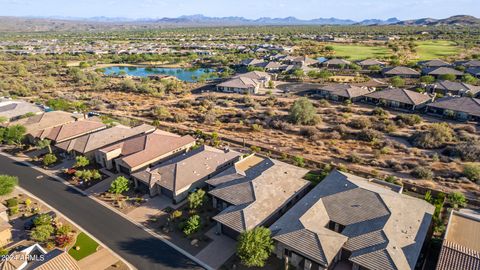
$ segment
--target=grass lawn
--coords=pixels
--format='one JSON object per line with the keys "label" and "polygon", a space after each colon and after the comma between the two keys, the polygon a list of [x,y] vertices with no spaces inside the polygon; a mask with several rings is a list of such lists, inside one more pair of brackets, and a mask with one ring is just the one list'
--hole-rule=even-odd
{"label": "grass lawn", "polygon": [[[75,259],[78,261],[92,254],[97,251],[97,247],[100,245],[91,238],[83,232],[78,235],[74,246],[70,249],[68,253]],[[80,246],[80,250],[75,250],[75,246]]]}
{"label": "grass lawn", "polygon": [[455,42],[451,41],[439,40],[433,40],[429,41],[421,41],[415,42],[417,48],[418,60],[427,60],[443,58],[456,55],[460,52],[460,47],[457,46]]}
{"label": "grass lawn", "polygon": [[380,58],[392,55],[391,52],[388,48],[381,46],[370,46],[351,44],[327,44],[332,46],[335,52],[335,56],[342,57],[347,57],[351,60],[361,60],[369,58]]}

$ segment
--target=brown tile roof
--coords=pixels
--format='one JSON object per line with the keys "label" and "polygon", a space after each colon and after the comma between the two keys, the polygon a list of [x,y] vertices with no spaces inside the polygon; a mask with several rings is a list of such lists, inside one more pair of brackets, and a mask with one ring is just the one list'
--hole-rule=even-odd
{"label": "brown tile roof", "polygon": [[108,126],[99,121],[93,120],[83,119],[78,121],[51,128],[46,129],[42,131],[40,135],[40,139],[48,139],[54,142],[62,141],[73,138],[104,129]]}
{"label": "brown tile roof", "polygon": [[420,65],[426,67],[446,67],[451,66],[451,64],[445,61],[438,59],[433,59],[435,60],[421,61],[417,63]]}
{"label": "brown tile roof", "polygon": [[385,63],[375,59],[368,59],[360,61],[357,64],[361,66],[366,66],[385,65]]}
{"label": "brown tile roof", "polygon": [[75,151],[84,154],[89,152],[95,150],[108,146],[108,145],[140,135],[152,132],[156,129],[152,126],[144,124],[133,128],[121,125],[119,125],[93,133],[74,139],[57,144],[56,147],[57,147],[66,151]]}
{"label": "brown tile roof", "polygon": [[127,141],[123,143],[123,148],[124,148],[133,154],[127,155],[121,159],[124,162],[132,168],[148,162],[159,157],[167,154],[173,151],[191,144],[195,142],[195,139],[189,135],[181,137],[175,134],[161,131],[156,131],[156,132],[146,135],[142,142],[138,139],[133,139],[131,142]]}
{"label": "brown tile roof", "polygon": [[[284,163],[273,159],[265,158],[252,166],[247,166],[237,165],[244,162],[249,163],[251,158],[257,159],[257,156],[251,156],[237,163],[236,166],[224,171],[216,177],[206,181],[209,185],[218,185],[208,193],[215,197],[227,202],[232,205],[213,218],[214,220],[239,232],[251,229],[261,225],[292,199],[300,192],[309,186],[309,182],[303,179],[308,170]],[[230,181],[225,181],[227,175],[230,175]],[[238,171],[242,167],[248,169],[245,171]],[[216,181],[217,177],[222,181]]]}
{"label": "brown tile roof", "polygon": [[434,102],[427,105],[429,107],[438,108],[455,111],[464,112],[474,116],[480,116],[480,99],[473,98],[467,97],[447,97],[438,100]]}
{"label": "brown tile roof", "polygon": [[364,96],[368,97],[373,98],[381,100],[395,101],[406,104],[414,105],[418,105],[429,102],[433,99],[428,95],[404,89],[394,88],[390,88],[385,90],[373,92]]}
{"label": "brown tile roof", "polygon": [[40,270],[81,270],[74,258],[72,257],[66,252],[57,248],[45,254],[45,260],[36,262],[31,266],[31,269]]}
{"label": "brown tile roof", "polygon": [[472,85],[461,82],[448,81],[444,80],[440,81],[433,84],[432,85],[435,89],[444,90],[442,91],[458,92],[459,95],[464,95],[468,93],[475,95],[480,92],[480,86],[476,86]]}
{"label": "brown tile roof", "polygon": [[[269,228],[273,231],[273,239],[280,242],[302,254],[315,260],[323,257],[327,260],[317,260],[325,267],[329,267],[334,258],[343,247],[353,252],[349,260],[369,269],[410,269],[414,268],[428,230],[434,207],[424,201],[393,191],[389,186],[335,170]],[[298,230],[308,230],[315,233],[319,240],[317,249],[321,249],[324,255],[314,257],[310,255],[313,246],[302,247],[302,239],[295,239],[287,236]],[[344,226],[340,234],[328,228],[328,224],[335,221],[344,223],[336,223]],[[308,239],[308,243],[315,243]]]}
{"label": "brown tile roof", "polygon": [[449,242],[444,240],[441,250],[437,265],[437,270],[467,269],[480,269],[480,252],[472,250],[457,244]]}
{"label": "brown tile roof", "polygon": [[254,71],[246,73],[245,73],[232,77],[235,78],[248,78],[254,80],[260,81],[265,80],[269,80],[271,77],[268,73],[259,71]]}
{"label": "brown tile roof", "polygon": [[320,90],[327,91],[335,95],[348,98],[353,98],[365,95],[371,92],[366,88],[356,86],[347,84],[332,84],[330,85],[324,86],[320,88]]}
{"label": "brown tile roof", "polygon": [[334,58],[327,60],[323,62],[322,61],[322,65],[350,65],[351,63],[350,61],[343,59],[337,58]]}
{"label": "brown tile roof", "polygon": [[53,111],[37,115],[27,118],[18,120],[10,123],[10,125],[23,125],[26,129],[27,134],[31,134],[32,136],[37,137],[44,129],[51,128],[76,121],[79,118],[76,115],[69,113],[61,111]]}
{"label": "brown tile roof", "polygon": [[259,84],[259,82],[257,80],[249,78],[243,77],[238,77],[234,78],[219,84],[218,86],[221,87],[237,88],[241,89],[248,88],[256,88]]}
{"label": "brown tile roof", "polygon": [[433,68],[426,68],[421,71],[425,74],[436,76],[441,75],[443,75],[452,74],[458,76],[460,76],[464,74],[463,72],[449,67],[435,67]]}
{"label": "brown tile roof", "polygon": [[158,184],[162,187],[174,191],[178,191],[187,187],[213,173],[217,172],[219,168],[230,162],[234,162],[242,155],[238,152],[230,150],[222,150],[207,146],[202,146],[199,148],[188,152],[167,161],[151,169],[132,174],[132,176],[143,182],[147,183],[150,187],[154,184]]}
{"label": "brown tile roof", "polygon": [[406,67],[400,66],[396,66],[398,67],[392,67],[383,69],[382,72],[383,73],[389,75],[419,75],[421,74],[417,71],[413,69]]}

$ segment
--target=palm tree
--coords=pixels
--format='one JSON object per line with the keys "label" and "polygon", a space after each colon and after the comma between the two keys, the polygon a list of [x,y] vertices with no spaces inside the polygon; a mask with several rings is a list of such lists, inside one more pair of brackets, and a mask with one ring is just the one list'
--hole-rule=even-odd
{"label": "palm tree", "polygon": [[39,140],[37,143],[37,147],[41,149],[43,149],[48,148],[49,153],[52,154],[51,141],[47,139],[42,139],[44,140]]}

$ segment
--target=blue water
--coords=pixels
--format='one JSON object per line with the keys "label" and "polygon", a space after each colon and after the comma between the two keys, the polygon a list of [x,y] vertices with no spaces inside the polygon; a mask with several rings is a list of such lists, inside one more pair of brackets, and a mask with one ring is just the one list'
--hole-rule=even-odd
{"label": "blue water", "polygon": [[216,70],[203,68],[197,69],[173,68],[153,68],[133,67],[129,67],[115,66],[105,68],[104,74],[108,75],[112,75],[119,74],[120,71],[125,71],[127,75],[139,77],[146,77],[150,75],[162,74],[174,76],[183,81],[190,82],[197,82],[197,78],[204,74],[214,72]]}

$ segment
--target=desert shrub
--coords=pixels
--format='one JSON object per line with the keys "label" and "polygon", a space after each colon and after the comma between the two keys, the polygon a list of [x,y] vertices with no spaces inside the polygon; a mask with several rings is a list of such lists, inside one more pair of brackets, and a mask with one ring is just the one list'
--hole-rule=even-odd
{"label": "desert shrub", "polygon": [[384,138],[382,133],[372,129],[367,129],[369,128],[365,129],[364,129],[357,134],[357,138],[360,140],[370,142],[372,142],[376,140]]}
{"label": "desert shrub", "polygon": [[432,179],[433,177],[433,173],[429,168],[421,166],[417,166],[412,170],[411,175],[417,178],[422,179]]}
{"label": "desert shrub", "polygon": [[173,121],[177,123],[180,123],[186,121],[188,117],[186,114],[182,113],[175,113],[173,116]]}
{"label": "desert shrub", "polygon": [[314,125],[320,121],[320,119],[312,102],[306,98],[302,97],[294,102],[294,103],[290,109],[289,117],[293,124]]}
{"label": "desert shrub", "polygon": [[355,153],[351,153],[348,157],[349,158],[347,158],[349,162],[360,164],[363,161],[362,158]]}
{"label": "desert shrub", "polygon": [[382,118],[385,118],[389,116],[389,112],[384,109],[380,107],[377,107],[372,110],[372,115],[378,116]]}
{"label": "desert shrub", "polygon": [[416,114],[399,114],[395,119],[395,120],[406,124],[406,125],[413,126],[421,123],[422,121],[422,117]]}
{"label": "desert shrub", "polygon": [[444,123],[435,123],[428,126],[426,130],[422,131],[418,131],[413,134],[410,138],[411,143],[415,146],[420,148],[429,149],[441,148],[447,143],[452,141],[455,139],[455,135],[453,131],[449,125]]}
{"label": "desert shrub", "polygon": [[462,193],[458,192],[453,192],[448,195],[448,199],[451,205],[456,209],[467,206],[467,201],[465,197]]}
{"label": "desert shrub", "polygon": [[443,154],[452,157],[458,157],[465,161],[471,162],[480,161],[480,141],[473,141],[469,142],[463,142],[456,145],[447,147],[443,152]]}
{"label": "desert shrub", "polygon": [[317,128],[313,127],[305,127],[300,129],[300,134],[303,136],[313,140],[319,140],[321,135],[320,132]]}
{"label": "desert shrub", "polygon": [[353,128],[360,129],[368,128],[372,126],[372,123],[369,118],[365,117],[361,117],[359,118],[355,118],[350,121],[349,126]]}
{"label": "desert shrub", "polygon": [[470,163],[466,164],[464,166],[463,172],[465,176],[469,179],[473,181],[480,181],[480,164]]}
{"label": "desert shrub", "polygon": [[48,166],[54,164],[56,161],[57,163],[57,158],[54,153],[49,153],[45,155],[43,159],[43,165]]}

